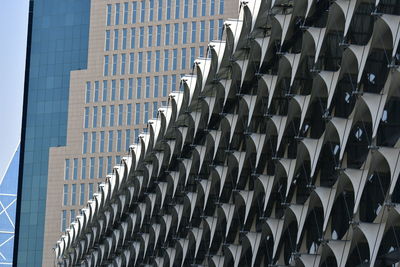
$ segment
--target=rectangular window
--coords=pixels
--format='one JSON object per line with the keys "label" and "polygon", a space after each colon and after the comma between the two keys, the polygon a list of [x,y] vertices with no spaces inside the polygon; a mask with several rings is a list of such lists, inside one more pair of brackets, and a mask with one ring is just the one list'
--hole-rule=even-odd
{"label": "rectangular window", "polygon": [[128,151],[129,149],[129,147],[131,143],[131,130],[129,129],[128,128],[125,132],[125,150]]}
{"label": "rectangular window", "polygon": [[158,98],[159,96],[159,78],[158,76],[154,76],[154,82],[153,86],[154,90],[153,94],[154,98]]}
{"label": "rectangular window", "polygon": [[187,35],[188,27],[188,23],[184,22],[186,23],[183,23],[183,28],[182,39],[182,43],[185,44],[187,43]]}
{"label": "rectangular window", "polygon": [[89,107],[85,107],[84,112],[84,128],[88,128],[89,126]]}
{"label": "rectangular window", "polygon": [[99,98],[99,81],[95,81],[94,90],[94,102],[98,102]]}
{"label": "rectangular window", "polygon": [[103,83],[103,88],[102,97],[102,101],[107,101],[107,95],[108,85],[108,81],[104,80]]}
{"label": "rectangular window", "polygon": [[137,3],[136,1],[132,3],[132,24],[136,23],[137,21]]}
{"label": "rectangular window", "polygon": [[66,210],[62,210],[61,217],[61,232],[64,232],[66,230],[67,220],[67,212]]}
{"label": "rectangular window", "polygon": [[76,205],[76,184],[72,184],[71,191],[71,205]]}
{"label": "rectangular window", "polygon": [[84,205],[85,203],[85,184],[81,183],[83,184],[80,184],[80,205]]}
{"label": "rectangular window", "polygon": [[132,113],[132,104],[127,104],[127,110],[126,121],[126,125],[129,126],[131,125]]}
{"label": "rectangular window", "polygon": [[180,0],[174,0],[176,1],[175,10],[175,19],[179,19],[180,15]]}
{"label": "rectangular window", "polygon": [[184,18],[188,18],[189,10],[189,0],[184,0]]}
{"label": "rectangular window", "polygon": [[111,173],[112,171],[112,158],[113,157],[109,156],[107,158],[107,173]]}
{"label": "rectangular window", "polygon": [[92,132],[91,137],[91,153],[95,153],[96,151],[96,132]]}
{"label": "rectangular window", "polygon": [[139,129],[135,129],[134,132],[134,142],[137,144],[139,140],[138,141],[139,135]]}
{"label": "rectangular window", "polygon": [[167,4],[166,15],[166,19],[169,20],[171,19],[171,12],[172,0],[167,0]]}
{"label": "rectangular window", "polygon": [[111,18],[112,12],[112,8],[111,4],[107,4],[107,14],[106,25],[109,26],[111,25]]}
{"label": "rectangular window", "polygon": [[104,76],[108,76],[109,74],[109,57],[110,56],[106,55],[104,57],[104,67],[103,74]]}
{"label": "rectangular window", "polygon": [[162,94],[162,97],[166,97],[167,96],[168,86],[168,76],[166,75],[164,75],[163,78]]}
{"label": "rectangular window", "polygon": [[166,24],[165,27],[165,45],[170,45],[170,24]]}
{"label": "rectangular window", "polygon": [[150,77],[146,77],[145,80],[145,97],[148,98],[150,97]]}
{"label": "rectangular window", "polygon": [[141,94],[142,82],[142,78],[137,78],[137,87],[136,98],[139,99],[141,98]]}
{"label": "rectangular window", "polygon": [[131,42],[130,46],[131,44],[131,49],[134,49],[135,48],[136,34],[136,28],[131,28]]}
{"label": "rectangular window", "polygon": [[150,73],[151,71],[151,67],[152,53],[153,52],[149,51],[147,53],[147,64],[146,62],[147,72]]}
{"label": "rectangular window", "polygon": [[200,42],[205,42],[205,21],[200,21]]}
{"label": "rectangular window", "polygon": [[219,5],[219,13],[220,15],[224,14],[224,0],[220,0]]}
{"label": "rectangular window", "polygon": [[163,0],[158,0],[158,21],[161,21],[162,19],[162,12]]}
{"label": "rectangular window", "polygon": [[78,160],[79,159],[75,158],[73,160],[73,179],[76,180],[78,179]]}
{"label": "rectangular window", "polygon": [[139,52],[138,55],[138,71],[137,71],[139,74],[142,73],[142,69],[143,57],[143,52]]}
{"label": "rectangular window", "polygon": [[116,164],[120,164],[121,158],[120,156],[116,156],[115,158],[116,160]]}
{"label": "rectangular window", "polygon": [[161,25],[157,25],[157,32],[156,41],[156,45],[159,46],[161,45]]}
{"label": "rectangular window", "polygon": [[118,2],[115,6],[115,25],[119,25],[120,11],[120,5]]}
{"label": "rectangular window", "polygon": [[65,169],[64,178],[65,180],[69,180],[70,166],[70,161],[69,159],[65,159]]}
{"label": "rectangular window", "polygon": [[119,55],[115,54],[113,56],[113,62],[112,71],[112,75],[116,75],[117,71],[118,57],[118,56]]}
{"label": "rectangular window", "polygon": [[85,102],[88,103],[90,102],[90,97],[91,93],[90,95],[91,91],[90,93],[91,89],[91,82],[86,82],[86,91]]}
{"label": "rectangular window", "polygon": [[172,91],[175,91],[176,89],[176,83],[177,79],[176,75],[172,75],[171,80],[171,87]]}
{"label": "rectangular window", "polygon": [[88,137],[88,134],[89,133],[85,132],[83,134],[83,144],[82,153],[85,154],[87,153]]}
{"label": "rectangular window", "polygon": [[115,109],[114,105],[111,105],[110,108],[110,113],[109,122],[109,126],[112,127],[114,126],[114,107]]}
{"label": "rectangular window", "polygon": [[101,109],[101,127],[105,127],[106,125],[106,106],[102,106]]}
{"label": "rectangular window", "polygon": [[153,21],[154,19],[154,0],[150,0],[149,6],[150,4],[149,13],[149,21]]}
{"label": "rectangular window", "polygon": [[93,122],[92,127],[95,128],[97,127],[97,123],[98,111],[98,107],[96,106],[94,107],[93,108]]}
{"label": "rectangular window", "polygon": [[195,60],[196,55],[195,48],[196,47],[192,47],[191,49],[190,47],[190,65],[192,66]]}
{"label": "rectangular window", "polygon": [[109,131],[108,138],[108,152],[112,152],[113,150],[113,131],[111,131],[113,130]]}
{"label": "rectangular window", "polygon": [[149,104],[150,103],[146,102],[144,104],[144,123],[147,123],[149,118]]}
{"label": "rectangular window", "polygon": [[180,24],[176,23],[174,25],[174,38],[173,36],[174,40],[174,43],[175,45],[178,44],[179,40],[179,25]]}
{"label": "rectangular window", "polygon": [[120,104],[118,106],[118,125],[121,126],[122,126],[123,122],[123,106],[124,105]]}
{"label": "rectangular window", "polygon": [[120,30],[116,29],[114,31],[114,41],[113,48],[114,50],[118,50],[119,35],[119,31]]}
{"label": "rectangular window", "polygon": [[86,162],[86,158],[82,158],[81,163],[81,178],[82,180],[86,179],[86,167],[87,163]]}
{"label": "rectangular window", "polygon": [[144,27],[140,27],[139,30],[139,48],[143,48],[144,46]]}
{"label": "rectangular window", "polygon": [[130,53],[129,69],[129,73],[132,74],[134,73],[134,60],[135,56],[134,58],[134,53]]}
{"label": "rectangular window", "polygon": [[64,184],[63,191],[63,204],[64,206],[68,205],[68,184]]}
{"label": "rectangular window", "polygon": [[191,42],[194,43],[196,42],[197,29],[196,28],[196,22],[192,22],[192,29]]}
{"label": "rectangular window", "polygon": [[192,13],[192,17],[197,17],[197,12],[198,4],[197,0],[193,0]]}
{"label": "rectangular window", "polygon": [[117,132],[117,146],[116,148],[117,152],[121,152],[122,142],[121,144],[122,140],[122,132],[123,131],[119,130]]}
{"label": "rectangular window", "polygon": [[75,210],[70,210],[70,223],[72,223],[75,219]]}
{"label": "rectangular window", "polygon": [[141,3],[141,9],[140,22],[143,22],[141,23],[145,22],[145,13],[146,9],[145,0],[142,0]]}
{"label": "rectangular window", "polygon": [[220,19],[218,21],[218,39],[222,39],[223,29],[223,21],[224,20]]}
{"label": "rectangular window", "polygon": [[122,43],[122,48],[124,51],[127,47],[127,29],[125,28],[123,29],[122,30],[123,35],[122,38],[123,36]]}
{"label": "rectangular window", "polygon": [[202,0],[201,7],[201,16],[206,16],[206,6],[207,0]]}
{"label": "rectangular window", "polygon": [[110,34],[111,36],[110,30],[106,30],[106,34],[105,39],[106,39],[105,42],[105,51],[109,51],[110,49],[110,36],[111,38]]}
{"label": "rectangular window", "polygon": [[128,99],[132,99],[133,95],[133,78],[129,78],[128,81]]}
{"label": "rectangular window", "polygon": [[119,90],[119,98],[120,100],[124,100],[125,94],[125,81],[124,79],[120,79]]}
{"label": "rectangular window", "polygon": [[98,162],[98,177],[101,178],[103,177],[103,163],[104,165],[103,161],[103,157],[99,157]]}
{"label": "rectangular window", "polygon": [[156,55],[155,64],[155,72],[159,72],[160,70],[160,50],[156,50],[158,51],[155,51]]}
{"label": "rectangular window", "polygon": [[209,41],[215,40],[214,39],[214,20],[210,20],[209,23],[210,28],[209,31]]}
{"label": "rectangular window", "polygon": [[158,107],[158,102],[153,102],[153,118],[156,118],[157,117]]}
{"label": "rectangular window", "polygon": [[148,47],[152,47],[153,35],[153,26],[148,26],[148,36],[147,45]]}
{"label": "rectangular window", "polygon": [[169,50],[164,50],[164,71],[168,71],[169,65]]}
{"label": "rectangular window", "polygon": [[178,53],[177,49],[173,49],[173,55],[172,66],[172,70],[176,70],[177,68],[177,63]]}
{"label": "rectangular window", "polygon": [[93,190],[94,186],[93,188],[93,183],[89,183],[88,194],[88,199],[92,199],[93,197],[94,190],[93,192]]}
{"label": "rectangular window", "polygon": [[124,8],[123,19],[123,23],[126,24],[128,23],[128,2],[124,2]]}
{"label": "rectangular window", "polygon": [[210,16],[216,15],[215,14],[215,0],[210,0]]}
{"label": "rectangular window", "polygon": [[204,46],[200,46],[199,49],[199,57],[204,57],[204,49],[205,51]]}
{"label": "rectangular window", "polygon": [[104,151],[105,134],[105,133],[106,132],[102,131],[100,133],[100,141],[99,152],[103,153]]}
{"label": "rectangular window", "polygon": [[111,83],[111,101],[115,101],[116,99],[116,80],[112,80]]}
{"label": "rectangular window", "polygon": [[136,108],[135,117],[136,115],[135,119],[135,123],[136,125],[140,124],[140,104],[138,103],[136,104]]}
{"label": "rectangular window", "polygon": [[[186,48],[182,48],[181,55],[181,67],[182,69],[186,69]],[[172,88],[175,89],[175,87]]]}
{"label": "rectangular window", "polygon": [[90,159],[90,172],[89,176],[90,174],[90,179],[94,179],[95,175],[95,159],[96,158],[92,157]]}

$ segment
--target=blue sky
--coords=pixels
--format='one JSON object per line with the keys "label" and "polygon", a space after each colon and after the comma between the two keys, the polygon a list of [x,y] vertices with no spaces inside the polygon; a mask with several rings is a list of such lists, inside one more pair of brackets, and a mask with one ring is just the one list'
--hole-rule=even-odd
{"label": "blue sky", "polygon": [[0,34],[1,38],[0,47],[0,138],[0,177],[2,177],[9,162],[19,142],[20,136],[22,109],[24,77],[28,13],[29,0],[2,0],[0,11]]}

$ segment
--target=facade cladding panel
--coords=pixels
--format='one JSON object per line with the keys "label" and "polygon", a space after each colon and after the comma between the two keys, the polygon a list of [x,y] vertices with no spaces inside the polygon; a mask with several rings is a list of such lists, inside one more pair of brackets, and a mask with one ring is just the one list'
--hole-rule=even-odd
{"label": "facade cladding panel", "polygon": [[66,145],[70,71],[76,69],[85,69],[87,64],[90,0],[30,0],[30,6],[28,45],[25,85],[21,147],[21,160],[18,195],[16,230],[16,241],[14,257],[14,264],[21,266],[42,266],[42,261],[46,206],[46,193],[47,195],[49,147]]}
{"label": "facade cladding panel", "polygon": [[56,243],[55,258],[61,266],[99,266],[105,264],[113,266],[335,266],[398,266],[400,260],[399,239],[400,199],[399,176],[400,168],[399,119],[400,75],[398,50],[400,19],[399,3],[395,1],[279,1],[257,0],[240,2],[239,18],[225,21],[224,41],[211,41],[206,58],[197,59],[192,74],[181,78],[181,89],[170,93],[167,107],[162,107],[139,138],[140,142],[130,147],[129,155],[122,158],[100,186],[99,191]]}
{"label": "facade cladding panel", "polygon": [[[129,146],[139,141],[139,133],[147,130],[148,120],[158,113],[158,107],[167,106],[168,94],[179,89],[179,81],[184,74],[192,71],[195,57],[205,56],[208,42],[221,37],[223,26],[223,21],[229,17],[237,17],[238,7],[236,0],[227,1],[163,0],[122,1],[90,1],[90,21],[89,38],[86,58],[88,67],[70,71],[67,110],[68,123],[65,127],[66,140],[63,144],[51,146],[48,159],[48,175],[44,225],[43,266],[52,266],[54,262],[53,246],[59,235],[64,233],[70,223],[74,220],[86,203],[98,193],[99,185],[106,175],[113,172],[113,166],[129,153]],[[205,35],[199,43],[201,35]]]}

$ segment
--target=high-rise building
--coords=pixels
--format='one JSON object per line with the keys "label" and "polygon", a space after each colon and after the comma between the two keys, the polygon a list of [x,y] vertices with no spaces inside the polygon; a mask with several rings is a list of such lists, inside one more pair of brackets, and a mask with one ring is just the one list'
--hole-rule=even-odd
{"label": "high-rise building", "polygon": [[231,0],[153,0],[131,1],[65,1],[31,0],[27,70],[21,154],[22,155],[18,209],[16,259],[19,266],[49,266],[54,263],[52,249],[57,238],[98,190],[98,186],[121,158],[126,155],[130,145],[138,141],[139,133],[147,129],[147,121],[156,115],[158,108],[166,104],[168,94],[178,88],[183,74],[191,72],[195,58],[205,56],[208,42],[221,36],[224,18],[237,16],[238,2]]}
{"label": "high-rise building", "polygon": [[400,41],[400,1],[318,0],[245,0],[240,2],[239,18],[226,20],[224,40],[210,42],[207,57],[198,59],[194,73],[183,77],[181,89],[170,94],[168,103],[148,125],[148,131],[140,135],[140,142],[131,147],[129,155],[122,158],[102,184],[99,191],[56,243],[55,258],[60,266],[277,266],[348,266],[399,266],[400,262]]}
{"label": "high-rise building", "polygon": [[0,264],[5,266],[9,265],[11,266],[13,262],[13,246],[14,242],[15,222],[17,191],[18,179],[19,161],[20,151],[18,146],[8,166],[4,175],[0,179],[0,209],[1,207],[0,216]]}

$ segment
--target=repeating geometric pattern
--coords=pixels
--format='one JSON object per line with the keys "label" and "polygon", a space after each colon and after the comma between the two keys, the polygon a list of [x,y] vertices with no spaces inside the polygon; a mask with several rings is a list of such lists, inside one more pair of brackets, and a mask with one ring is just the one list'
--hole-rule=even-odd
{"label": "repeating geometric pattern", "polygon": [[394,0],[246,0],[240,2],[239,18],[225,21],[224,41],[214,41],[209,44],[207,58],[196,59],[193,73],[182,78],[181,90],[170,93],[168,105],[159,109],[157,118],[148,122],[148,132],[141,135],[139,144],[131,146],[129,155],[125,157],[101,186],[99,191],[56,244],[55,251],[56,262],[64,266],[80,265],[85,266],[189,266],[333,266],[389,266],[400,262],[400,187],[398,183],[400,151],[400,75],[399,71],[400,3]]}

